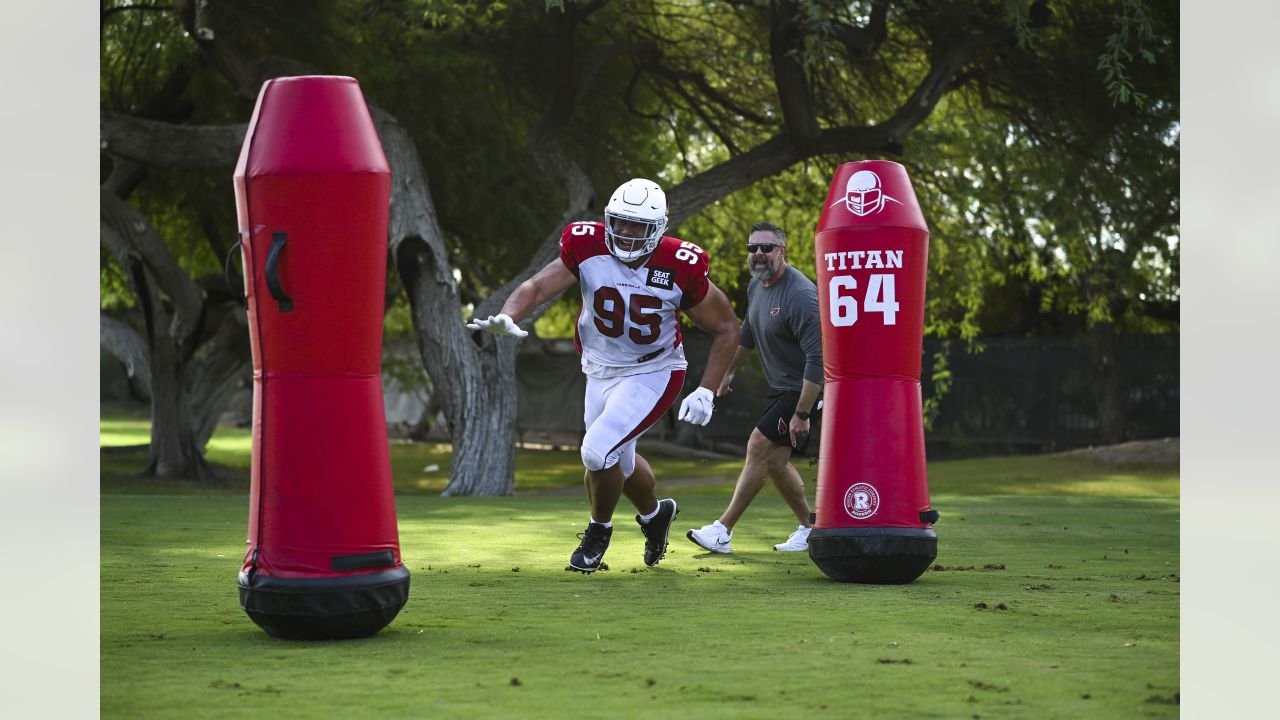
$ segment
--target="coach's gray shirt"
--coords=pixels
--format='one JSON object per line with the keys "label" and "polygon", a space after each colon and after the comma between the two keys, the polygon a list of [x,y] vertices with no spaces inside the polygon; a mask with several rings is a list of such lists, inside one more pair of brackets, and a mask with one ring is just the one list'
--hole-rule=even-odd
{"label": "coach's gray shirt", "polygon": [[768,287],[753,277],[748,288],[748,305],[742,325],[740,346],[758,350],[767,382],[775,390],[801,391],[803,378],[821,386],[823,374],[819,308],[815,284],[789,264],[779,281]]}

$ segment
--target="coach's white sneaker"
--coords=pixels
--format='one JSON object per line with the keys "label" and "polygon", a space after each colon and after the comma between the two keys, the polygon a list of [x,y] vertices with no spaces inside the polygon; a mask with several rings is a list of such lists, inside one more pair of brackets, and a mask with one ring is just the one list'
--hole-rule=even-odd
{"label": "coach's white sneaker", "polygon": [[730,544],[732,533],[721,523],[717,520],[711,524],[703,526],[702,528],[689,530],[686,534],[691,541],[703,548],[712,552],[726,554],[730,553]]}
{"label": "coach's white sneaker", "polygon": [[774,550],[779,551],[788,551],[792,552],[801,551],[806,551],[808,546],[807,540],[811,530],[811,528],[799,525],[796,530],[792,533],[784,543],[774,545]]}

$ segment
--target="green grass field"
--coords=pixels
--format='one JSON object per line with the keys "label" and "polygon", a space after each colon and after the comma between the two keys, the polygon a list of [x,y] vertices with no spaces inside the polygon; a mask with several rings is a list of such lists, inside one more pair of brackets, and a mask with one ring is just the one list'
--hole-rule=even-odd
{"label": "green grass field", "polygon": [[[1112,466],[1077,457],[1055,457],[1051,463],[1035,456],[1014,457],[929,463],[930,490],[936,493],[1158,497],[1177,497],[1179,477],[1176,468],[1146,465]],[[101,483],[103,492],[145,494],[239,494],[248,492],[251,440],[248,429],[220,428],[208,445],[206,457],[226,469],[233,476],[214,486],[160,483],[134,476],[146,459],[142,452],[101,455]],[[389,447],[396,495],[437,494],[445,487],[452,464],[449,445],[393,442]],[[583,473],[577,450],[547,451],[519,450],[516,462],[516,492],[534,492],[580,486]],[[726,480],[730,483],[682,488],[685,493],[731,494],[733,481],[741,468],[741,460],[705,460],[646,453],[658,478],[678,481],[708,479]],[[101,419],[100,443],[102,447],[143,445],[149,441],[149,420],[145,417],[118,413]],[[809,482],[816,477],[816,467],[800,464],[801,475]]]}
{"label": "green grass field", "polygon": [[[103,492],[156,493],[166,494],[195,492],[200,494],[247,493],[252,435],[247,429],[219,428],[207,447],[206,457],[227,470],[232,476],[214,487],[167,484],[147,481],[133,476],[146,459],[142,452],[103,455],[101,461]],[[451,450],[448,444],[394,442],[390,445],[393,476],[397,494],[419,494],[438,495],[446,486],[451,466]],[[538,491],[581,485],[583,471],[578,450],[547,451],[521,450],[517,456],[517,491]],[[649,454],[655,473],[662,477],[691,479],[735,477],[741,465],[739,460],[708,461]],[[150,442],[149,420],[145,417],[113,416],[101,419],[100,443],[102,447],[137,446]]]}
{"label": "green grass field", "polygon": [[[620,511],[606,571],[584,576],[562,570],[587,514],[578,495],[501,498],[440,498],[422,484],[421,465],[448,450],[393,445],[401,548],[413,578],[409,602],[390,627],[368,640],[295,643],[267,637],[239,608],[235,582],[244,549],[249,499],[234,483],[210,492],[187,486],[180,494],[127,476],[132,456],[104,455],[101,503],[101,713],[103,717],[632,717],[747,718],[812,717],[1177,717],[1179,691],[1179,536],[1177,467],[1111,467],[1073,457],[1002,458],[929,464],[934,505],[941,513],[938,563],[911,586],[862,586],[829,582],[804,555],[771,551],[794,525],[778,496],[766,490],[738,527],[732,556],[711,556],[682,538],[683,530],[708,522],[721,511],[738,466],[665,459],[656,464],[661,477],[720,476],[720,481],[672,491],[682,505],[668,557],[655,569],[640,562],[643,540],[628,514]],[[573,487],[582,481],[575,453],[520,453],[517,488]],[[232,467],[248,466],[244,435],[219,431],[209,455]],[[103,420],[103,444],[132,444],[119,439],[134,420]]]}

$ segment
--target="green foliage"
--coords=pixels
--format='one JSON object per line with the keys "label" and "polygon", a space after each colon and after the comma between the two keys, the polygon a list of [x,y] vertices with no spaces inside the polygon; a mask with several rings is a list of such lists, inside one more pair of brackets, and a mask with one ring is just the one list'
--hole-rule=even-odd
{"label": "green foliage", "polygon": [[[1025,3],[1006,3],[1005,21],[1020,39],[1018,52],[985,56],[971,68],[979,79],[946,95],[926,122],[906,139],[904,156],[892,158],[906,164],[932,233],[925,332],[939,338],[955,337],[972,345],[980,333],[1074,333],[1105,322],[1125,331],[1176,330],[1177,279],[1177,87],[1168,77],[1145,72],[1133,80],[1149,91],[1152,103],[1118,108],[1107,99],[1107,82],[1092,66],[1116,20],[1105,5],[1056,8],[1050,22],[1034,23]],[[865,22],[851,7],[809,2],[801,19],[812,40],[802,51],[824,123],[855,123],[889,115],[927,70],[928,51],[909,22],[891,23],[883,55],[892,65],[855,61],[830,40],[838,23]],[[678,234],[714,252],[713,278],[740,306],[749,277],[737,244],[752,220],[771,217],[791,232],[790,262],[810,274],[809,239],[835,165],[861,157],[817,158],[720,200],[683,224]],[[681,28],[669,31],[681,39],[725,38],[711,47],[686,42],[687,59],[677,48],[663,61],[695,68],[745,108],[777,114],[774,95],[749,78],[770,75],[768,55],[759,52],[759,39],[769,31],[762,12],[669,9]],[[707,102],[699,111],[668,96],[675,138],[688,138],[666,175],[675,183],[766,137],[768,131],[751,118],[717,123],[719,109]],[[1168,14],[1143,16],[1150,27],[1177,28]],[[1082,211],[1096,207],[1102,223],[1080,223]],[[1167,43],[1156,67],[1167,67],[1170,60]],[[1108,256],[1108,247],[1124,247],[1117,257]],[[716,83],[739,72],[741,81]]]}
{"label": "green foliage", "polygon": [[679,236],[708,250],[712,258],[710,278],[729,295],[740,316],[746,305],[746,292],[750,279],[745,248],[751,227],[755,222],[766,221],[779,226],[787,233],[786,261],[812,280],[816,275],[814,236],[822,202],[838,163],[824,159],[814,162],[804,163],[728,196],[686,221],[681,228]]}
{"label": "green foliage", "polygon": [[1003,9],[1005,22],[1013,29],[1018,47],[1026,50],[1034,41],[1034,34],[1031,27],[1029,5],[1025,0],[1003,0]]}
{"label": "green foliage", "polygon": [[[802,2],[797,23],[803,41],[792,51],[804,68],[820,127],[873,124],[890,117],[928,71],[938,28],[1013,32],[1016,44],[977,55],[926,122],[904,138],[902,154],[884,156],[906,164],[931,230],[927,333],[970,343],[981,333],[1070,333],[1108,326],[1124,332],[1176,331],[1179,295],[1177,7],[1122,0],[1046,6],[1003,2],[994,7],[893,5],[885,37],[874,53],[850,50],[843,32],[869,23],[867,3]],[[486,296],[518,271],[559,222],[566,198],[556,181],[538,170],[526,149],[540,127],[552,129],[558,148],[585,168],[600,196],[631,176],[651,176],[670,188],[783,132],[769,49],[771,6],[767,3],[560,3],[531,0],[503,3],[457,3],[423,0],[369,4],[342,0],[303,4],[273,1],[217,5],[218,32],[258,57],[288,57],[320,72],[355,75],[370,101],[392,113],[416,141],[450,253],[470,296]],[[172,13],[131,11],[114,13],[102,28],[102,99],[104,107],[137,113],[183,67],[190,76],[168,114],[183,109],[189,122],[244,122],[252,107],[202,62]],[[790,263],[812,276],[812,230],[834,168],[857,157],[815,157],[721,199],[672,231],[712,253],[712,278],[741,308],[749,276],[741,246],[751,223],[765,218],[788,229]],[[200,276],[220,271],[219,251],[236,233],[227,169],[204,173],[151,171],[134,196],[188,270]],[[568,337],[577,313],[576,298],[561,300],[537,325],[543,337]],[[103,307],[119,308],[128,301],[118,271],[105,261],[100,281]],[[547,119],[546,109],[569,92],[576,100],[572,115]],[[410,326],[391,309],[386,338],[402,337]]]}
{"label": "green foliage", "polygon": [[[471,27],[450,25],[415,29],[411,32],[388,35],[393,41],[371,40],[352,46],[353,61],[362,69],[361,81],[368,98],[396,116],[414,138],[428,178],[441,226],[463,273],[465,282],[483,293],[509,278],[526,262],[560,212],[561,198],[545,184],[529,183],[524,179],[539,177],[524,148],[529,109],[517,106],[502,84],[498,68],[482,54],[469,50]],[[503,34],[506,24],[474,29],[477,34]]]}
{"label": "green foliage", "polygon": [[908,149],[908,164],[932,231],[928,320],[931,334],[973,338],[977,334],[1069,334],[1107,326],[1122,332],[1168,332],[1177,330],[1178,278],[1178,113],[1176,75],[1144,75],[1141,82],[1160,100],[1143,106],[1115,106],[1107,97],[1104,83],[1064,71],[1101,48],[1100,31],[1109,21],[1079,12],[1041,32],[1010,72],[1049,78],[1039,90],[1001,82],[955,92],[942,102]]}
{"label": "green foliage", "polygon": [[[100,61],[100,97],[103,107],[120,112],[136,113],[148,106],[148,101],[160,91],[173,69],[194,61],[196,48],[174,13],[137,10],[115,11],[102,25]],[[130,3],[112,2],[104,6],[124,6]]]}
{"label": "green foliage", "polygon": [[922,415],[925,430],[931,430],[942,409],[942,400],[948,393],[951,387],[953,378],[949,362],[950,340],[946,338],[932,355],[932,365],[929,371],[931,393],[923,399]]}
{"label": "green foliage", "polygon": [[[237,233],[234,224],[234,199],[231,195],[227,176],[220,172],[199,172],[156,169],[148,170],[154,181],[143,184],[131,200],[165,239],[179,266],[194,278],[223,275],[225,258],[221,253],[231,248],[236,241]],[[202,225],[200,214],[191,212],[191,208],[201,208],[210,222],[209,226]]]}
{"label": "green foliage", "polygon": [[548,309],[535,323],[536,332],[539,337],[549,339],[566,339],[574,337],[576,324],[581,306],[581,298],[579,294],[570,289],[554,302]]}
{"label": "green foliage", "polygon": [[1129,71],[1130,63],[1134,61],[1135,51],[1146,63],[1155,65],[1156,57],[1153,46],[1169,44],[1170,39],[1156,34],[1153,29],[1153,17],[1144,0],[1119,0],[1120,12],[1117,19],[1118,27],[1106,40],[1106,50],[1098,58],[1097,69],[1103,72],[1108,94],[1114,104],[1132,103],[1144,104],[1149,100],[1145,93],[1137,91]]}
{"label": "green foliage", "polygon": [[435,29],[445,29],[456,26],[477,25],[490,26],[504,23],[509,9],[509,4],[502,2],[484,2],[460,3],[455,0],[416,0],[413,5],[420,6],[422,15],[429,26]]}
{"label": "green foliage", "polygon": [[406,296],[402,292],[393,299],[390,306],[384,314],[383,321],[383,336],[384,342],[411,340],[414,336],[412,311]]}
{"label": "green foliage", "polygon": [[123,269],[105,248],[100,248],[100,309],[105,312],[116,313],[123,313],[136,304],[136,298]]}

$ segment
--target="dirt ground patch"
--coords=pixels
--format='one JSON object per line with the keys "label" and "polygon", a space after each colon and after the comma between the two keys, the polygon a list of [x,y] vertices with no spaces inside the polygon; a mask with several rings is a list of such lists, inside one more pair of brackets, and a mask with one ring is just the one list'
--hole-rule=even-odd
{"label": "dirt ground patch", "polygon": [[1179,437],[1152,440],[1136,441],[1106,446],[1083,448],[1065,452],[1060,455],[1085,457],[1109,464],[1144,464],[1175,465],[1179,464]]}
{"label": "dirt ground patch", "polygon": [[[1152,440],[1135,441],[1113,445],[1083,448],[1057,453],[1061,456],[1083,457],[1110,465],[1139,464],[1162,465],[1179,465],[1179,437]],[[719,483],[731,478],[692,478],[664,477],[659,479],[661,488],[668,489]],[[518,491],[522,496],[568,496],[582,494],[583,488],[577,485],[570,487]],[[816,477],[816,468],[806,461],[797,464],[797,468],[806,479]],[[687,450],[693,459],[699,456],[719,459],[733,456],[694,450]],[[677,455],[683,448],[673,445],[664,445],[664,451]]]}

